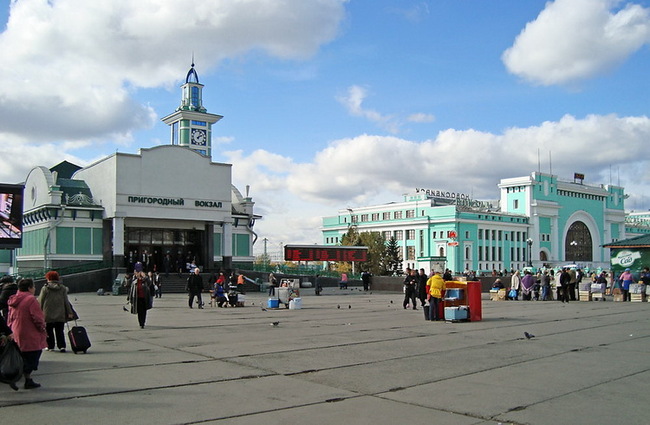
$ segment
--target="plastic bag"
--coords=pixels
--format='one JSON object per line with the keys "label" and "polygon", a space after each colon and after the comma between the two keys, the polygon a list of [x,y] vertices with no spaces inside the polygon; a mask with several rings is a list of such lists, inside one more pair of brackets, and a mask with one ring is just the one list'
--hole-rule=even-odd
{"label": "plastic bag", "polygon": [[10,385],[12,389],[16,390],[18,389],[15,383],[21,379],[23,374],[23,359],[16,343],[12,340],[7,340],[5,343],[0,356],[0,382],[5,383]]}

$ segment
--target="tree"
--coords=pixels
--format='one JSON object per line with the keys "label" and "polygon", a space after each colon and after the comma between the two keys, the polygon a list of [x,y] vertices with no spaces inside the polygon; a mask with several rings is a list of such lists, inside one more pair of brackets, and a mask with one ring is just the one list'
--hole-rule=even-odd
{"label": "tree", "polygon": [[400,249],[395,238],[391,237],[386,248],[387,256],[387,262],[385,268],[387,274],[402,274],[402,260],[401,256]]}
{"label": "tree", "polygon": [[361,269],[369,272],[373,275],[385,275],[386,271],[384,266],[387,262],[387,254],[386,245],[380,232],[363,232],[359,234],[360,241],[360,245],[368,247],[368,257],[366,262],[362,264]]}

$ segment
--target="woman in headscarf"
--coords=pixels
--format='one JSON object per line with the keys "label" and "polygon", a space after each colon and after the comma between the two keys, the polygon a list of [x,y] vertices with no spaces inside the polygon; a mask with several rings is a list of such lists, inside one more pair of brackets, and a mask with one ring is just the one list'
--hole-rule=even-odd
{"label": "woman in headscarf", "polygon": [[131,314],[137,314],[140,327],[143,329],[145,326],[147,310],[153,307],[153,285],[150,279],[143,271],[143,265],[141,262],[137,262],[134,266],[134,273],[128,299],[131,305]]}

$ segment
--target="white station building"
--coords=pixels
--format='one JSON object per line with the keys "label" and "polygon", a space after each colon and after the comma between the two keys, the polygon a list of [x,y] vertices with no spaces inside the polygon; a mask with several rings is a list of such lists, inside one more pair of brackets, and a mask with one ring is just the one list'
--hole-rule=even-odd
{"label": "white station building", "polygon": [[110,262],[115,267],[129,269],[135,261],[143,261],[148,270],[177,270],[179,265],[194,261],[205,270],[228,269],[253,262],[253,246],[257,238],[252,228],[260,216],[254,213],[254,203],[246,191],[246,197],[231,184],[232,164],[212,162],[212,127],[222,116],[207,113],[202,104],[202,87],[193,63],[182,86],[181,104],[177,110],[162,119],[171,129],[170,144],[141,149],[138,153],[115,153],[83,168],[65,161],[50,169],[41,166],[33,168],[25,180],[23,245],[11,260],[19,270],[62,267],[94,261]]}

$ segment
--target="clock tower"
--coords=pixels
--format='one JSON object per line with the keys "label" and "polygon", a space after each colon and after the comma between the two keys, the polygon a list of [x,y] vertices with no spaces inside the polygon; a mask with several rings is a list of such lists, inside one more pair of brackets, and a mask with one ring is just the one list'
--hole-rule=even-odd
{"label": "clock tower", "polygon": [[186,76],[185,83],[181,86],[182,90],[182,97],[180,106],[171,114],[162,118],[162,121],[170,126],[171,134],[171,144],[188,147],[203,155],[211,157],[211,147],[212,125],[221,119],[222,116],[208,113],[202,102],[202,91],[203,85],[199,83],[199,79],[198,74],[194,68],[194,62],[191,67]]}

